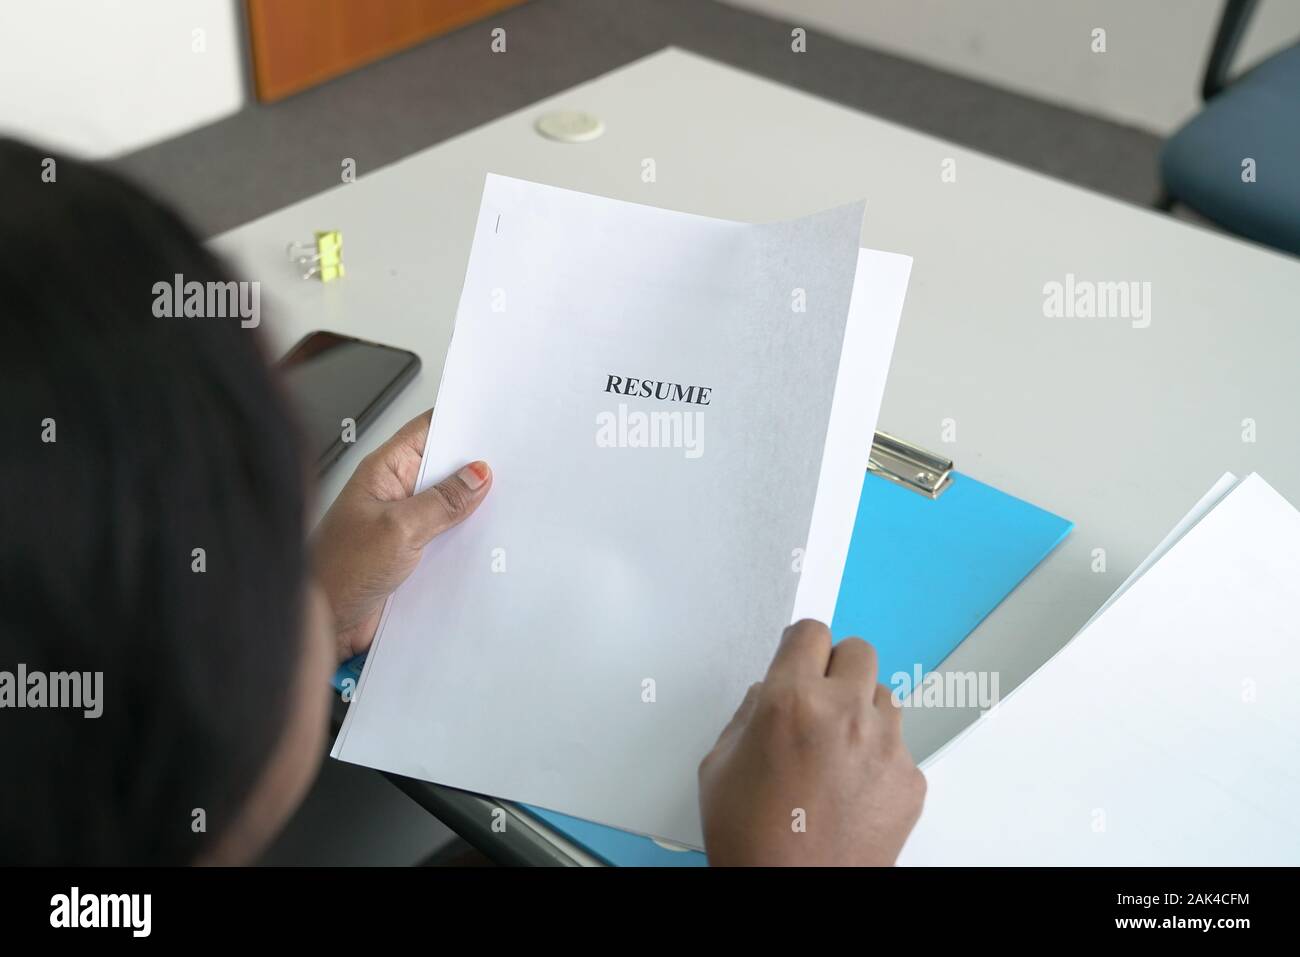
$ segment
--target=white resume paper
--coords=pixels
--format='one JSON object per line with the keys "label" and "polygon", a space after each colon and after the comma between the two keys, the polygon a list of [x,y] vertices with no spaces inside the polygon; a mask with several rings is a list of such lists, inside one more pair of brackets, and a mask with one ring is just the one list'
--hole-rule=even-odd
{"label": "white resume paper", "polygon": [[419,481],[422,490],[477,458],[493,467],[494,487],[475,515],[430,544],[415,572],[390,600],[333,754],[347,761],[546,808],[698,847],[702,845],[695,771],[752,682],[762,679],[783,627],[796,617],[832,617],[910,269],[908,257],[858,250],[864,207],[859,203],[780,224],[748,225],[660,209],[489,175]]}

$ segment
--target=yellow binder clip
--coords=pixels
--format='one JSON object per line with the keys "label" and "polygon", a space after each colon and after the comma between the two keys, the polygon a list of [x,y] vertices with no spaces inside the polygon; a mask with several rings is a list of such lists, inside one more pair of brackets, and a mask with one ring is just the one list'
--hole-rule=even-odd
{"label": "yellow binder clip", "polygon": [[340,230],[316,231],[312,244],[296,242],[288,245],[288,257],[302,268],[302,279],[318,278],[325,283],[344,276],[345,272],[342,256],[342,238]]}

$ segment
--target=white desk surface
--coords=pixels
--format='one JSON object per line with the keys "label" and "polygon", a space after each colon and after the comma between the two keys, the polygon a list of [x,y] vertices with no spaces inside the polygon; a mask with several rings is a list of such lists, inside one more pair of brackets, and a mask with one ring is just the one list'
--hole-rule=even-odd
{"label": "white desk surface", "polygon": [[[263,289],[263,327],[278,352],[312,329],[328,329],[414,349],[425,362],[421,373],[321,486],[322,505],[331,500],[359,458],[434,400],[464,273],[484,175],[489,171],[695,213],[755,222],[791,217],[865,197],[869,205],[862,245],[911,254],[915,263],[879,427],[953,457],[959,470],[1076,521],[1073,534],[944,664],[954,670],[998,670],[1003,696],[1062,645],[1223,471],[1258,472],[1297,505],[1300,495],[1300,261],[1081,190],[678,50],[668,49],[377,171],[231,231],[213,243]],[[1140,330],[1124,319],[1045,319],[1043,286],[1068,274],[1087,280],[1151,282],[1152,322]],[[325,228],[342,229],[347,278],[330,284],[300,280],[286,257],[285,245]],[[575,146],[545,140],[532,129],[537,115],[558,107],[594,112],[606,122],[603,138]],[[906,714],[906,737],[918,760],[974,718],[973,712],[916,710]],[[941,162],[956,159],[957,182],[941,181]],[[1106,549],[1106,572],[1093,573],[1093,549]],[[656,161],[657,182],[642,182],[644,158]],[[942,422],[955,419],[956,442],[942,442]],[[1256,422],[1257,442],[1241,439],[1246,418]]]}

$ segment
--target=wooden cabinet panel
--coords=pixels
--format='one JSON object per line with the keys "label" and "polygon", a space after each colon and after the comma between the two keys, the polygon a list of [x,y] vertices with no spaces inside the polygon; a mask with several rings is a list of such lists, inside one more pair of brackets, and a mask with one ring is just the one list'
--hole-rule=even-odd
{"label": "wooden cabinet panel", "polygon": [[526,0],[246,0],[257,99],[265,102],[279,99],[439,34],[445,33]]}

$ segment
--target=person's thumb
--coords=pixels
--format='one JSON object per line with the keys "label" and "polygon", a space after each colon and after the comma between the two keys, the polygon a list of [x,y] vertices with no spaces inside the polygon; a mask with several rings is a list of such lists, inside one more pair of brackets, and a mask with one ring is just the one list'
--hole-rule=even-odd
{"label": "person's thumb", "polygon": [[724,728],[719,737],[717,746],[720,747],[742,732],[748,724],[756,710],[758,701],[764,687],[760,682],[751,685],[730,721]]}
{"label": "person's thumb", "polygon": [[475,461],[433,486],[399,503],[403,521],[412,544],[421,548],[439,534],[462,521],[475,511],[486,495],[492,484],[492,473],[485,462]]}

